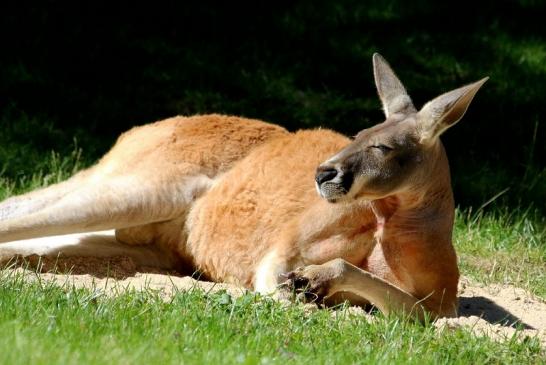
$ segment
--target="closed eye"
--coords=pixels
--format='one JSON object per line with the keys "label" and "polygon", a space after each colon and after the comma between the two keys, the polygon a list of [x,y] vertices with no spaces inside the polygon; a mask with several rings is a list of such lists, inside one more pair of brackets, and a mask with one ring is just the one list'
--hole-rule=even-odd
{"label": "closed eye", "polygon": [[378,144],[380,145],[373,145],[370,147],[378,149],[385,153],[386,153],[393,150],[393,148],[382,144]]}

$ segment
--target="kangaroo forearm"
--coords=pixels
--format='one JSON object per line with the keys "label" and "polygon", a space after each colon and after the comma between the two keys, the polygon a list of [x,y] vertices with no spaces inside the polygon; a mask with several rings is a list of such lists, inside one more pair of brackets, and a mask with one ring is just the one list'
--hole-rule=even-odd
{"label": "kangaroo forearm", "polygon": [[419,300],[410,294],[380,278],[349,263],[346,263],[346,269],[344,275],[344,279],[341,284],[336,286],[336,289],[351,292],[365,298],[381,310],[384,314],[388,315],[392,313],[402,313],[418,320],[423,321],[425,314],[423,307],[419,304]]}

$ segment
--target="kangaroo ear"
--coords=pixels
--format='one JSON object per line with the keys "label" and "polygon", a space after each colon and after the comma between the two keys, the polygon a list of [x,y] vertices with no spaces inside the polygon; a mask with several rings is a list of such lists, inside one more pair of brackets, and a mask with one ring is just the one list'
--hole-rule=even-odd
{"label": "kangaroo ear", "polygon": [[416,110],[412,102],[403,85],[385,59],[380,54],[376,53],[373,56],[373,63],[375,83],[383,108],[385,114],[387,118],[391,115],[397,113],[414,113]]}
{"label": "kangaroo ear", "polygon": [[475,95],[480,88],[488,79],[488,76],[476,82],[441,95],[424,105],[417,115],[417,119],[419,124],[421,143],[427,143],[431,142],[442,134],[447,129],[455,124],[462,118]]}

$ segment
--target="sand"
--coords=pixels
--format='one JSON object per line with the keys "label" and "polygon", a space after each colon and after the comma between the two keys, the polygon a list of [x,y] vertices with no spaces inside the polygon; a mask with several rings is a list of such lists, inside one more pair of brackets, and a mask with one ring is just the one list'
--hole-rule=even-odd
{"label": "sand", "polygon": [[[130,258],[116,257],[108,259],[74,258],[55,260],[43,259],[35,256],[27,258],[24,269],[20,263],[4,270],[22,273],[29,280],[34,280],[38,277],[36,270],[41,272],[40,276],[42,280],[50,280],[61,285],[68,284],[77,288],[82,287],[99,289],[108,295],[114,295],[125,289],[154,290],[166,299],[178,292],[198,287],[206,292],[224,290],[234,297],[244,294],[246,290],[237,286],[200,281],[190,277],[182,276],[175,272],[169,272],[136,266]],[[466,326],[477,335],[490,337],[499,341],[507,340],[515,336],[520,339],[527,337],[537,337],[546,348],[546,302],[522,289],[507,285],[482,285],[464,277],[460,281],[459,293],[460,303],[458,318],[438,319],[434,324],[440,332]],[[350,308],[351,313],[365,317],[369,320],[373,320],[373,316],[369,315],[359,308]],[[313,310],[312,304],[308,309]],[[55,268],[55,273],[50,272]]]}

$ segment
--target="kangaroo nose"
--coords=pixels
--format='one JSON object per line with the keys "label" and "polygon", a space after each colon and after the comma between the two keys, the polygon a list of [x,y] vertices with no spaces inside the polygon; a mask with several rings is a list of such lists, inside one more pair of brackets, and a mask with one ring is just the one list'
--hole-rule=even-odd
{"label": "kangaroo nose", "polygon": [[333,179],[337,176],[338,172],[336,169],[328,167],[318,167],[317,172],[315,178],[316,182],[320,185],[325,182]]}

